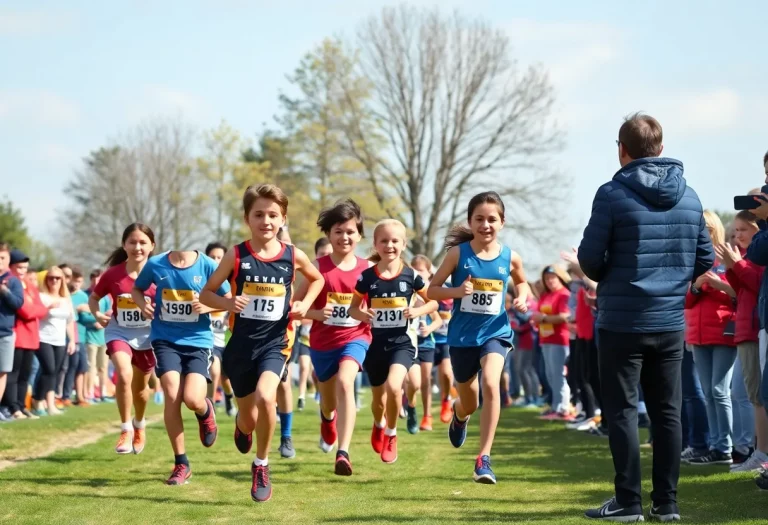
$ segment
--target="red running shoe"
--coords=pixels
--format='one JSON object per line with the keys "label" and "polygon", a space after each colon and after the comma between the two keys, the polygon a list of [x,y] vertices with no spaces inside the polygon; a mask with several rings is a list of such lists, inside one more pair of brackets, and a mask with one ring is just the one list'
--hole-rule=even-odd
{"label": "red running shoe", "polygon": [[377,454],[381,454],[384,446],[384,428],[379,428],[374,424],[372,429],[371,438],[371,444],[373,449]]}
{"label": "red running shoe", "polygon": [[384,440],[383,447],[381,454],[381,458],[383,462],[389,464],[394,463],[397,459],[397,435],[393,436],[384,436]]}
{"label": "red running shoe", "polygon": [[338,437],[336,425],[336,412],[334,412],[333,418],[329,420],[324,417],[321,410],[321,437],[319,445],[324,454],[330,452],[336,444]]}
{"label": "red running shoe", "polygon": [[339,451],[336,455],[335,468],[335,474],[342,476],[352,476],[352,470],[351,461],[347,453],[343,451]]}
{"label": "red running shoe", "polygon": [[234,439],[237,450],[243,454],[248,453],[251,449],[253,440],[252,436],[252,432],[248,434],[243,433],[239,428],[237,424],[237,416],[235,423]]}
{"label": "red running shoe", "polygon": [[270,500],[272,495],[272,488],[270,478],[270,473],[269,466],[260,466],[252,465],[252,480],[251,497],[256,502],[265,502]]}
{"label": "red running shoe", "polygon": [[188,480],[191,476],[191,470],[189,466],[184,464],[176,464],[173,470],[171,475],[166,482],[167,485],[183,485],[188,483]]}
{"label": "red running shoe", "polygon": [[441,404],[441,408],[440,419],[442,423],[446,424],[450,423],[452,418],[453,412],[452,406],[450,400],[444,399]]}
{"label": "red running shoe", "polygon": [[217,436],[217,427],[214,407],[210,399],[206,397],[205,399],[208,410],[208,415],[204,418],[197,417],[199,428],[199,432],[201,443],[206,447],[211,447],[215,443]]}

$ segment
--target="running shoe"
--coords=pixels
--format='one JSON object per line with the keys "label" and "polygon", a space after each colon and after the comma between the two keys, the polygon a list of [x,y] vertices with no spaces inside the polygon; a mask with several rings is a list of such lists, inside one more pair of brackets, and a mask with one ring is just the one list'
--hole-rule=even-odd
{"label": "running shoe", "polygon": [[48,416],[48,412],[42,409],[36,409],[32,411],[33,415],[37,416],[37,418]]}
{"label": "running shoe", "polygon": [[416,408],[408,406],[407,409],[407,431],[411,434],[415,434],[419,432],[419,427],[417,421],[417,417]]}
{"label": "running shoe", "polygon": [[520,408],[528,406],[528,403],[524,397],[518,397],[512,404],[513,408],[514,407]]}
{"label": "running shoe", "polygon": [[234,440],[237,450],[243,454],[250,452],[252,445],[253,440],[252,437],[252,432],[247,434],[243,433],[239,428],[237,424],[237,418],[235,422]]}
{"label": "running shoe", "polygon": [[444,399],[441,404],[441,409],[440,418],[441,422],[447,424],[451,422],[453,410],[450,400]]}
{"label": "running shoe", "polygon": [[348,453],[344,451],[338,451],[336,455],[335,468],[335,474],[341,476],[352,476],[352,468],[350,459]]}
{"label": "running shoe", "polygon": [[201,442],[204,447],[210,448],[215,443],[217,436],[217,427],[215,415],[215,410],[213,404],[210,399],[206,397],[205,400],[208,410],[208,415],[203,418],[197,416],[199,427],[199,434]]}
{"label": "running shoe", "polygon": [[396,462],[397,458],[397,436],[386,436],[385,434],[384,438],[383,447],[381,453],[381,458],[384,463],[390,464]]}
{"label": "running shoe", "polygon": [[134,426],[132,445],[133,453],[136,454],[140,454],[144,450],[146,441],[146,436],[145,429],[139,429]]}
{"label": "running shoe", "polygon": [[270,471],[269,466],[257,466],[253,463],[252,468],[252,481],[251,496],[254,502],[266,502],[270,500],[272,495],[272,488],[270,478]]}
{"label": "running shoe", "polygon": [[664,504],[658,506],[652,505],[649,514],[649,520],[664,522],[680,521],[681,517],[677,506],[674,502],[670,504]]}
{"label": "running shoe", "polygon": [[764,469],[766,470],[761,471],[760,475],[756,477],[755,481],[758,487],[762,490],[768,491],[768,469]]}
{"label": "running shoe", "polygon": [[189,465],[181,464],[176,464],[170,476],[166,482],[167,485],[183,485],[188,483],[188,480],[191,476],[191,469]]}
{"label": "running shoe", "polygon": [[614,497],[604,503],[600,508],[586,510],[585,517],[598,520],[620,522],[640,522],[644,521],[643,510],[640,504],[636,504],[625,508],[618,504]]}
{"label": "running shoe", "polygon": [[374,424],[372,429],[371,438],[371,444],[373,449],[377,454],[381,454],[383,449],[384,441],[384,428],[382,427],[380,428]]}
{"label": "running shoe", "polygon": [[547,409],[539,413],[538,418],[543,420],[548,418],[557,412],[551,409]]}
{"label": "running shoe", "polygon": [[408,400],[406,395],[403,391],[402,398],[402,402],[400,412],[400,416],[399,414],[400,419],[404,419],[408,416],[407,415],[406,407],[408,407]]}
{"label": "running shoe", "polygon": [[279,451],[282,458],[291,459],[295,457],[296,453],[292,443],[292,437],[281,437],[281,442],[279,447]]}
{"label": "running shoe", "polygon": [[681,462],[687,463],[691,460],[707,455],[709,451],[705,449],[701,450],[702,449],[695,449],[691,447],[687,447],[681,454]]}
{"label": "running shoe", "polygon": [[299,398],[297,404],[297,410],[300,412],[304,410],[305,406],[305,399],[303,398]]}
{"label": "running shoe", "polygon": [[755,451],[747,460],[742,463],[738,465],[732,465],[730,468],[730,472],[736,473],[745,472],[757,472],[761,470],[763,462],[764,457],[765,456],[758,451]]}
{"label": "running shoe", "polygon": [[[17,420],[30,419],[21,411],[17,411],[10,415],[13,420]],[[2,417],[5,418],[4,414]]]}
{"label": "running shoe", "polygon": [[462,422],[457,419],[454,412],[449,428],[449,438],[452,445],[456,448],[460,448],[465,442],[467,434],[467,426],[469,419],[469,415],[466,420]]}
{"label": "running shoe", "polygon": [[487,455],[477,456],[473,477],[475,482],[483,484],[496,484],[496,478],[491,468],[491,463],[490,456]]}
{"label": "running shoe", "polygon": [[566,428],[580,432],[586,432],[598,426],[594,418],[584,419],[585,420],[569,423],[566,424]]}
{"label": "running shoe", "polygon": [[754,452],[754,448],[749,447],[746,454],[742,453],[734,448],[732,455],[733,461],[733,465],[739,465],[743,463],[750,458]]}
{"label": "running shoe", "polygon": [[114,451],[118,454],[128,454],[133,453],[133,432],[129,430],[123,430],[120,435]]}
{"label": "running shoe", "polygon": [[[73,403],[71,399],[67,398],[64,399],[59,402],[58,399],[56,403],[56,407],[60,409],[72,407]],[[63,406],[59,406],[60,403]]]}
{"label": "running shoe", "polygon": [[729,465],[733,463],[731,453],[725,453],[712,449],[707,454],[688,460],[687,464],[696,466],[709,465]]}
{"label": "running shoe", "polygon": [[29,419],[39,419],[39,416],[36,415],[32,413],[29,409],[25,408],[20,411]]}
{"label": "running shoe", "polygon": [[434,418],[430,415],[425,415],[422,419],[419,428],[422,431],[432,431],[433,429],[432,423],[433,419]]}
{"label": "running shoe", "polygon": [[332,419],[329,420],[324,417],[321,409],[321,436],[319,446],[324,453],[329,453],[334,447],[338,438],[336,423],[336,412],[334,412]]}

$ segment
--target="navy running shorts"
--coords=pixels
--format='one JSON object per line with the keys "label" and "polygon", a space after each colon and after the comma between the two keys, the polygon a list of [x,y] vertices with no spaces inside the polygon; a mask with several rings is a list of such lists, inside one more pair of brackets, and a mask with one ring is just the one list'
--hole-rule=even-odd
{"label": "navy running shorts", "polygon": [[386,383],[391,365],[401,365],[407,370],[413,365],[416,358],[416,349],[410,341],[393,344],[386,343],[382,344],[378,344],[374,341],[369,348],[364,361],[364,367],[367,373],[371,386],[378,387]]}
{"label": "navy running shorts", "polygon": [[416,363],[434,363],[436,351],[436,348],[427,348],[419,347],[417,352]]}
{"label": "navy running shorts", "polygon": [[270,372],[282,379],[284,377],[288,356],[286,347],[273,344],[265,347],[248,338],[240,339],[233,337],[228,343],[223,356],[222,366],[224,374],[229,378],[236,398],[246,397],[254,392],[261,375],[266,372]]}
{"label": "navy running shorts", "polygon": [[297,364],[299,357],[304,356],[310,356],[310,350],[308,346],[302,343],[297,340],[294,344],[291,355],[290,361]]}
{"label": "navy running shorts", "polygon": [[212,350],[176,344],[165,340],[154,340],[152,344],[157,363],[155,367],[156,374],[158,378],[168,372],[174,371],[183,376],[194,373],[200,374],[209,382],[211,382],[209,371],[210,365],[212,362]]}
{"label": "navy running shorts", "polygon": [[471,347],[451,347],[450,356],[451,363],[455,379],[457,383],[465,383],[471,381],[481,369],[481,359],[489,354],[495,353],[500,355],[506,359],[507,353],[513,349],[511,342],[505,339],[492,338],[484,343],[483,345]]}
{"label": "navy running shorts", "polygon": [[444,359],[450,359],[450,346],[446,343],[437,343],[436,346],[434,356],[434,363],[437,367]]}

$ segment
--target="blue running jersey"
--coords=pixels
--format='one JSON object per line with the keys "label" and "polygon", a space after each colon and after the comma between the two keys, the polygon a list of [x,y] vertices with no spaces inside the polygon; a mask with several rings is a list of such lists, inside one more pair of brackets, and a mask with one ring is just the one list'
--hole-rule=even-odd
{"label": "blue running jersey", "polygon": [[474,252],[469,242],[459,244],[459,261],[451,277],[451,281],[454,287],[462,285],[469,276],[475,288],[473,293],[460,299],[454,299],[453,311],[448,330],[448,344],[452,347],[471,347],[480,346],[492,338],[512,340],[512,332],[505,306],[506,291],[510,277],[511,249],[501,244],[501,252],[498,257],[492,260],[481,260]]}

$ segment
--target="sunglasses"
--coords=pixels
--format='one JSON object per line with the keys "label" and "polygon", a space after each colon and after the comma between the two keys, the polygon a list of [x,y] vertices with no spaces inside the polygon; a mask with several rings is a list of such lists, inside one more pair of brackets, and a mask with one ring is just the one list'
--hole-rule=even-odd
{"label": "sunglasses", "polygon": [[62,277],[56,276],[51,276],[47,277],[47,280],[52,281],[61,281],[62,279]]}

